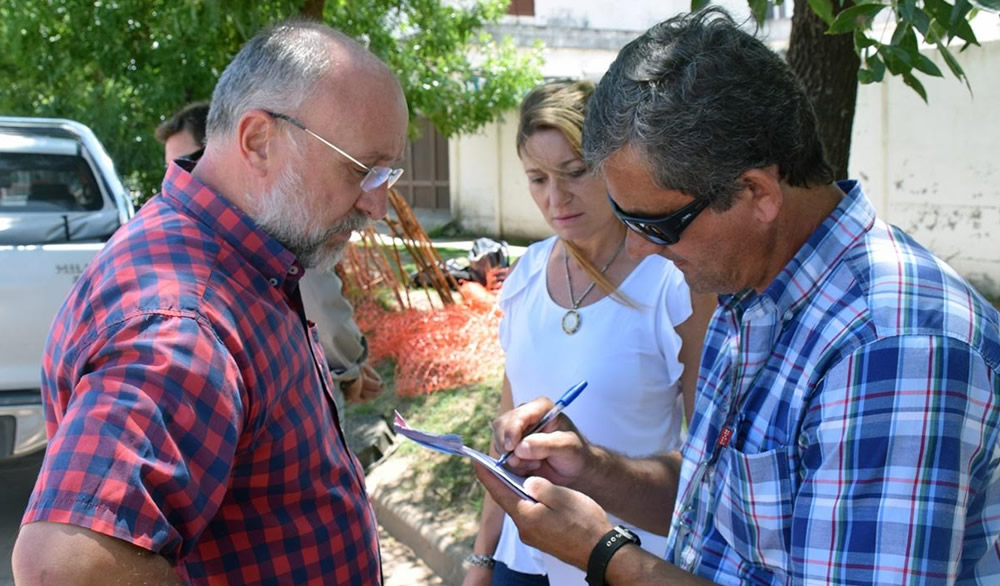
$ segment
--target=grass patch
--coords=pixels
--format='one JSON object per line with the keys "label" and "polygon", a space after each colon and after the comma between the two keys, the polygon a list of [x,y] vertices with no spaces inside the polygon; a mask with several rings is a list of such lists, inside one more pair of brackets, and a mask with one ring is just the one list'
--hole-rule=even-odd
{"label": "grass patch", "polygon": [[[417,267],[415,262],[412,256],[403,245],[397,248],[401,265],[398,267],[395,266],[395,253],[392,246],[383,244],[378,244],[382,251],[377,254],[384,254],[384,257],[389,259],[391,264],[397,271],[397,276],[405,283],[408,275],[415,271]],[[469,252],[464,248],[459,247],[439,246],[434,247],[443,261],[453,258],[466,257]],[[360,248],[366,248],[368,245],[362,242],[355,242],[353,245]]]}
{"label": "grass patch", "polygon": [[451,221],[427,231],[428,238],[436,240],[443,239],[452,238],[456,239],[464,237],[472,237],[471,233],[466,232],[457,220],[453,219]]}
{"label": "grass patch", "polygon": [[[353,422],[358,422],[358,436],[363,437],[366,419],[369,424],[375,416],[391,424],[395,409],[414,427],[436,433],[452,433],[461,435],[465,444],[487,453],[491,434],[491,423],[499,410],[502,382],[502,369],[483,382],[435,392],[429,395],[410,397],[397,396],[394,374],[395,365],[389,360],[375,365],[383,379],[385,390],[380,397],[368,404],[345,406],[343,422],[350,434]],[[384,459],[389,466],[382,471],[392,470],[392,491],[404,495],[407,501],[436,523],[440,523],[457,541],[470,544],[478,527],[478,518],[485,492],[475,477],[472,463],[468,459],[430,451],[399,436],[395,445]],[[410,289],[408,293],[413,306],[419,308],[440,306],[433,290]],[[443,260],[468,257],[466,246],[449,246],[447,242],[435,242],[435,248]],[[383,287],[369,293],[379,304],[387,308],[396,306],[394,292]],[[399,253],[403,282],[417,268],[411,256],[401,247]],[[396,259],[392,250],[385,250],[387,258]],[[396,469],[404,470],[397,477]]]}
{"label": "grass patch", "polygon": [[[463,258],[468,256],[468,250],[461,248],[442,246],[434,246],[442,261],[446,261],[453,258]],[[413,260],[411,255],[404,249],[400,251],[400,256],[402,263],[402,268],[407,276],[416,271],[416,264]]]}
{"label": "grass patch", "polygon": [[439,243],[451,240],[457,240],[470,241],[482,237],[487,237],[498,241],[505,240],[509,245],[520,246],[527,246],[539,240],[535,238],[526,238],[513,236],[509,237],[501,238],[493,234],[485,234],[481,232],[475,232],[466,230],[458,221],[453,219],[447,223],[432,229],[427,232],[429,238]]}
{"label": "grass patch", "polygon": [[[411,426],[437,433],[455,433],[461,435],[466,444],[481,451],[488,451],[491,432],[490,424],[496,415],[500,401],[501,377],[475,384],[416,397],[400,397],[396,395],[393,377],[393,365],[389,362],[379,365],[378,369],[386,384],[386,390],[379,398],[368,404],[348,406],[345,410],[345,419],[348,426],[352,419],[375,415],[391,422],[394,410],[398,410]],[[405,476],[396,480],[398,489],[413,495],[412,503],[430,512],[444,511],[472,522],[478,517],[484,492],[474,475],[472,464],[468,459],[436,453],[400,437],[400,445],[388,458],[407,458],[410,462]]]}

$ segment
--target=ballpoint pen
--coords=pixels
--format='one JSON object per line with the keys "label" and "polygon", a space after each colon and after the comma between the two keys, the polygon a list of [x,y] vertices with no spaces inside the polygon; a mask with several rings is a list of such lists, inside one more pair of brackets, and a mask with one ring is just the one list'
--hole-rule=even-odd
{"label": "ballpoint pen", "polygon": [[[529,435],[534,434],[557,417],[584,389],[587,385],[587,381],[581,381],[567,390],[555,403],[551,409],[533,426],[527,432],[522,435],[522,440]],[[495,461],[497,466],[502,466],[509,458],[513,453],[516,448],[516,443],[514,447]]]}

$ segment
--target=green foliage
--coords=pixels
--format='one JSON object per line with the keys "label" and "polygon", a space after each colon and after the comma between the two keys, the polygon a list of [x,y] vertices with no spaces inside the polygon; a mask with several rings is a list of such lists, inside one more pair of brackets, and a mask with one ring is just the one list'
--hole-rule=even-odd
{"label": "green foliage", "polygon": [[[862,4],[854,8],[872,7],[852,21],[847,13],[852,9],[843,11],[831,25],[830,34],[853,31],[856,49],[865,64],[859,71],[859,82],[866,83],[881,81],[885,70],[900,78],[927,102],[927,94],[916,73],[943,78],[943,73],[933,62],[920,52],[921,42],[937,47],[952,74],[969,85],[969,81],[949,48],[950,43],[957,40],[962,43],[960,50],[979,43],[968,21],[978,13],[968,0],[957,0],[953,5],[944,0],[905,0],[887,5]],[[895,29],[888,44],[873,37],[870,17],[883,8],[890,8],[895,22]]]}
{"label": "green foliage", "polygon": [[366,40],[372,51],[384,59],[401,79],[412,112],[427,117],[444,136],[475,131],[518,103],[523,92],[540,81],[541,54],[537,51],[520,53],[509,39],[496,42],[480,31],[484,24],[497,21],[505,12],[508,0],[480,0],[462,3],[469,7],[462,9],[438,0],[369,0],[365,2],[341,0],[327,3],[326,21],[354,37]]}
{"label": "green foliage", "polygon": [[757,22],[762,23],[765,19],[768,8],[770,4],[769,0],[747,0],[752,14]]}
{"label": "green foliage", "polygon": [[[151,137],[157,124],[189,101],[209,98],[219,74],[245,41],[265,25],[300,14],[304,0],[103,0],[0,0],[0,71],[5,83],[0,85],[0,114],[63,117],[79,120],[94,129],[111,154],[127,185],[144,198],[157,190],[162,174],[162,147]],[[463,3],[464,9],[444,4],[442,0],[326,0],[323,21],[366,43],[399,75],[410,106],[412,120],[419,115],[427,116],[444,135],[473,131],[515,105],[523,92],[539,81],[540,53],[516,51],[509,41],[494,42],[481,36],[481,27],[497,20],[505,10],[507,0],[477,0]],[[476,52],[489,57],[474,60]]]}
{"label": "green foliage", "polygon": [[828,24],[832,23],[833,19],[833,8],[830,0],[808,0],[808,4],[813,11],[825,22]]}
{"label": "green foliage", "polygon": [[[918,73],[934,77],[943,77],[943,73],[933,62],[920,52],[921,43],[936,47],[953,75],[969,87],[969,81],[949,48],[953,41],[961,42],[960,50],[979,43],[969,23],[979,11],[1000,12],[1000,0],[955,0],[952,4],[945,0],[860,0],[837,12],[845,4],[844,0],[806,0],[809,6],[828,26],[828,34],[853,34],[855,50],[863,63],[857,74],[860,83],[882,82],[886,71],[899,77],[927,102],[926,91],[918,77]],[[758,23],[763,23],[770,0],[747,0],[753,14]],[[889,11],[891,38],[885,43],[881,25],[873,27],[877,16]],[[691,9],[696,10],[708,4],[708,0],[691,0]],[[777,6],[785,0],[773,0]]]}

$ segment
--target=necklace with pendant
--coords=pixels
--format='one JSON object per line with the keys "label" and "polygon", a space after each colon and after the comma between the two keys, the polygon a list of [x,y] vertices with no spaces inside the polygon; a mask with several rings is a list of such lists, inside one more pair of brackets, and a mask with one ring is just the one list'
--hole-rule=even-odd
{"label": "necklace with pendant", "polygon": [[[582,318],[578,310],[580,305],[593,289],[596,285],[596,281],[592,281],[584,291],[579,299],[574,299],[573,288],[569,270],[569,251],[564,246],[564,265],[571,307],[564,315],[561,321],[561,325],[564,332],[569,335],[573,335],[580,329],[582,322]],[[600,270],[600,274],[604,274],[613,263],[624,247],[626,238],[623,238],[612,258]]]}

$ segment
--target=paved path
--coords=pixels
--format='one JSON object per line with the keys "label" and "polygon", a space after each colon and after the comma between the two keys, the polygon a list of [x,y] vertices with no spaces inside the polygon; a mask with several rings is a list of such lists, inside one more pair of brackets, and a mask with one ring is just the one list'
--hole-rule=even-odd
{"label": "paved path", "polygon": [[379,525],[379,536],[383,562],[383,569],[385,580],[384,586],[445,586],[444,582],[431,571],[414,553],[410,548],[391,537],[383,528]]}

